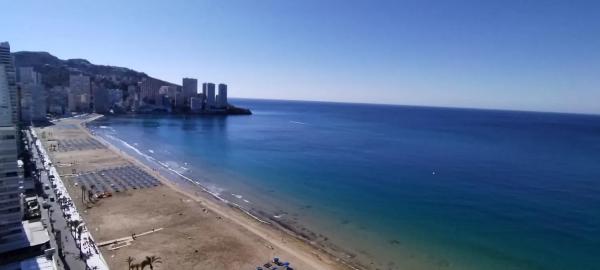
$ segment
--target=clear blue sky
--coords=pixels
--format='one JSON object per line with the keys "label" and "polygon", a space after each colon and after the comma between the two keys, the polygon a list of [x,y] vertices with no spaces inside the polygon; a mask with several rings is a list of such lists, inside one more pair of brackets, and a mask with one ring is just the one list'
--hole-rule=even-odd
{"label": "clear blue sky", "polygon": [[180,83],[183,76],[197,77],[200,81],[224,82],[230,84],[230,95],[240,97],[339,101],[553,111],[600,113],[600,1],[469,1],[451,0],[429,1],[345,1],[313,0],[292,1],[280,0],[266,1],[34,1],[3,1],[0,40],[10,41],[14,51],[25,50],[47,51],[61,58],[85,58],[95,63],[129,67],[169,81]]}

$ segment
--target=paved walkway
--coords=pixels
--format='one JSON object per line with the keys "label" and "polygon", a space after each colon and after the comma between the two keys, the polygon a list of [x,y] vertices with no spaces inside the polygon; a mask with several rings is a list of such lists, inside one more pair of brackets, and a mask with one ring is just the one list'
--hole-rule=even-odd
{"label": "paved walkway", "polygon": [[[80,252],[72,235],[67,225],[67,222],[62,214],[60,207],[51,188],[49,189],[43,189],[44,197],[48,197],[45,201],[51,206],[42,210],[42,218],[47,226],[49,233],[51,247],[55,248],[57,257],[57,265],[59,270],[86,270],[86,265],[84,261],[80,259]],[[43,187],[47,186],[52,187],[49,180],[48,173],[43,166],[44,162],[36,146],[33,142],[31,137],[28,135],[33,164],[36,164],[39,172],[39,180]],[[43,201],[40,197],[40,205],[43,205]]]}

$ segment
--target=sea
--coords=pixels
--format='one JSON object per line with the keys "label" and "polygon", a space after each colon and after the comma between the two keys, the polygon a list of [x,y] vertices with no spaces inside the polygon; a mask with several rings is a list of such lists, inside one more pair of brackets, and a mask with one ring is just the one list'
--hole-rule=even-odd
{"label": "sea", "polygon": [[325,246],[340,253],[344,261],[357,262],[370,269],[600,269],[600,116],[572,114],[318,102],[234,99],[233,104],[251,109],[254,114],[247,116],[207,116],[141,115],[107,116],[90,124],[89,128],[97,135],[160,171],[191,190],[205,191],[265,222],[283,224],[318,246]]}

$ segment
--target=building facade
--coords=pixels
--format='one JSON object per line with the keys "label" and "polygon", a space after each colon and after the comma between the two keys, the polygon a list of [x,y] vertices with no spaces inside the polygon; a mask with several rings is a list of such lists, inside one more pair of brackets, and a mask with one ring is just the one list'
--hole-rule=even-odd
{"label": "building facade", "polygon": [[6,79],[8,86],[8,91],[10,98],[10,107],[12,122],[15,123],[20,123],[20,102],[18,95],[18,91],[16,81],[16,73],[14,65],[12,56],[10,52],[10,46],[8,42],[0,42],[0,65],[3,65],[5,70]]}
{"label": "building facade", "polygon": [[206,93],[205,98],[206,96],[206,102],[205,109],[212,109],[216,107],[215,88],[215,84],[213,83],[206,83]]}
{"label": "building facade", "polygon": [[58,115],[62,115],[68,112],[69,108],[68,105],[68,101],[69,89],[66,87],[60,86],[56,86],[49,89],[48,92],[47,102],[48,104],[48,112]]}
{"label": "building facade", "polygon": [[42,84],[42,79],[41,75],[37,72],[35,72],[33,67],[20,67],[18,71],[18,82],[22,84],[30,83],[31,84]]}
{"label": "building facade", "polygon": [[71,75],[69,79],[69,87],[72,93],[77,94],[85,94],[89,95],[91,92],[91,81],[89,76],[79,75]]}
{"label": "building facade", "polygon": [[203,108],[203,99],[200,97],[191,97],[190,100],[190,110],[194,112],[201,111]]}
{"label": "building facade", "polygon": [[42,121],[46,119],[47,106],[47,102],[46,98],[47,96],[44,85],[40,84],[32,83],[22,83],[20,87],[21,87],[21,121],[24,122],[38,121]]}
{"label": "building facade", "polygon": [[41,121],[45,120],[47,109],[47,95],[45,87],[42,83],[42,76],[31,67],[23,67],[18,69],[18,84],[21,90],[20,98],[21,118],[21,122]]}
{"label": "building facade", "polygon": [[228,104],[227,95],[227,85],[225,84],[219,84],[218,87],[217,106],[219,108],[226,108]]}
{"label": "building facade", "polygon": [[162,81],[149,77],[142,79],[139,85],[140,87],[140,99],[144,102],[150,104],[157,104],[159,100],[159,92],[161,87],[166,84]]}
{"label": "building facade", "polygon": [[16,123],[14,119],[12,100],[10,91],[11,87],[9,83],[7,71],[4,64],[0,64],[0,253],[17,249],[26,244],[27,238],[23,239],[23,234],[22,219],[23,213],[21,201],[21,197],[24,192],[24,179],[17,162],[18,156]]}
{"label": "building facade", "polygon": [[187,100],[192,97],[196,96],[198,93],[198,83],[197,79],[189,78],[183,78],[182,85],[182,90],[184,98]]}
{"label": "building facade", "polygon": [[110,101],[108,90],[103,87],[97,85],[93,85],[92,90],[93,88],[93,104],[94,112],[99,113],[107,113],[110,109],[111,106]]}
{"label": "building facade", "polygon": [[70,93],[68,94],[74,96],[69,99],[69,108],[71,112],[89,112],[91,108],[92,103],[91,96],[92,98],[91,88],[91,84],[90,77],[82,75],[70,75],[69,86]]}

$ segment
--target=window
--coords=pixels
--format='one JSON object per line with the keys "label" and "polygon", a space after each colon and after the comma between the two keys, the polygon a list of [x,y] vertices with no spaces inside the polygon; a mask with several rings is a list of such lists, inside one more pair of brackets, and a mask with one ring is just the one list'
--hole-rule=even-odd
{"label": "window", "polygon": [[1,137],[0,135],[0,140],[11,140],[15,139],[15,136],[13,135],[2,135]]}

